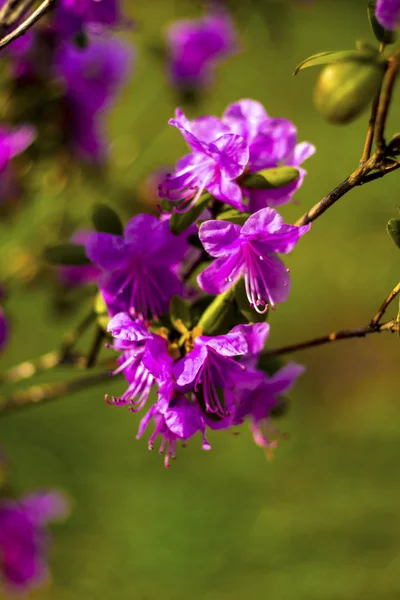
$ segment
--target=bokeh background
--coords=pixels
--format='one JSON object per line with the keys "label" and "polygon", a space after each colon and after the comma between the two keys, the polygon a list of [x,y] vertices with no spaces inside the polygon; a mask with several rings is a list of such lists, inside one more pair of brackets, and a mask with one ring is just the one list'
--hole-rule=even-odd
{"label": "bokeh background", "polygon": [[[399,338],[384,334],[305,351],[292,356],[308,368],[291,395],[291,409],[278,425],[291,436],[281,446],[274,461],[268,463],[245,426],[238,435],[210,435],[212,451],[205,454],[195,442],[179,452],[178,459],[167,472],[156,452],[148,452],[145,440],[135,441],[139,417],[105,404],[103,394],[121,392],[125,384],[119,380],[0,420],[0,443],[11,459],[12,482],[18,491],[47,486],[65,488],[74,501],[70,520],[54,529],[55,541],[52,554],[53,587],[31,594],[38,600],[155,600],[236,600],[266,597],[275,600],[393,600],[400,597],[400,455]],[[230,4],[240,35],[241,53],[223,63],[201,106],[186,109],[189,114],[221,114],[228,103],[247,96],[262,101],[271,115],[289,118],[298,125],[299,139],[315,143],[318,153],[306,163],[309,173],[295,203],[281,208],[286,221],[292,222],[353,170],[359,160],[366,129],[367,115],[345,128],[327,125],[312,107],[311,93],[318,69],[310,69],[293,79],[292,70],[304,58],[319,51],[352,48],[356,39],[372,40],[363,0],[322,0],[318,2],[249,0]],[[137,48],[134,74],[107,122],[112,145],[109,184],[75,178],[58,190],[49,173],[41,193],[29,198],[23,210],[0,224],[3,261],[18,247],[26,248],[56,224],[61,208],[74,211],[80,224],[88,226],[91,204],[100,200],[120,205],[127,216],[134,211],[141,182],[151,169],[173,163],[185,149],[178,132],[166,124],[177,104],[156,51],[167,22],[201,12],[201,2],[154,0],[126,5],[137,26],[123,36]],[[394,174],[351,192],[317,221],[289,258],[294,284],[290,300],[271,316],[271,346],[301,340],[341,328],[366,324],[399,277],[399,253],[385,232],[386,221],[394,215],[399,202],[399,174]],[[77,311],[55,314],[46,289],[38,285],[19,286],[8,305],[13,316],[11,345],[1,360],[2,368],[55,348],[61,337],[87,309],[83,299]],[[399,96],[395,97],[388,126],[395,133],[400,121]]]}

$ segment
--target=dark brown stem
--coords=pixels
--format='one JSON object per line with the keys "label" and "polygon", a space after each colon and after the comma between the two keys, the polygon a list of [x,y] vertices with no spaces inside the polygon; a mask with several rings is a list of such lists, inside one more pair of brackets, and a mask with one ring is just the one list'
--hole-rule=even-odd
{"label": "dark brown stem", "polygon": [[383,86],[376,118],[375,131],[375,141],[378,154],[382,156],[386,150],[385,133],[385,129],[389,108],[391,101],[395,82],[399,65],[398,62],[399,50],[393,56],[389,58],[388,67]]}
{"label": "dark brown stem", "polygon": [[45,14],[57,0],[44,0],[38,8],[28,17],[19,25],[12,31],[8,34],[0,39],[0,49],[4,48],[15,40],[23,35]]}
{"label": "dark brown stem", "polygon": [[87,368],[91,368],[95,366],[97,359],[101,349],[102,344],[104,341],[107,335],[104,330],[98,327],[94,341],[88,356],[86,364]]}
{"label": "dark brown stem", "polygon": [[347,339],[364,337],[370,334],[385,331],[394,332],[399,331],[399,326],[396,320],[394,319],[390,322],[373,327],[370,325],[363,327],[354,329],[337,331],[326,335],[302,342],[280,347],[274,349],[268,350],[263,353],[264,356],[275,356],[287,354],[341,340]]}

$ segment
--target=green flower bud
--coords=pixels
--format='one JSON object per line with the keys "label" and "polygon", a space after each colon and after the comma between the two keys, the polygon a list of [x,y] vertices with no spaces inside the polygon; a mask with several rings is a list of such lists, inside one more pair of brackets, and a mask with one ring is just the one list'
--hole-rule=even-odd
{"label": "green flower bud", "polygon": [[315,87],[313,99],[315,107],[325,119],[334,124],[347,124],[356,118],[369,106],[380,87],[385,71],[385,63],[378,61],[346,61],[329,65],[323,69]]}

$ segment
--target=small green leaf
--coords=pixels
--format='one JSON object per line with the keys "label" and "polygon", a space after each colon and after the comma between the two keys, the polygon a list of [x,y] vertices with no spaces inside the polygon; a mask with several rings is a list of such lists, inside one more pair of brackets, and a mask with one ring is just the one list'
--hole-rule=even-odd
{"label": "small green leaf", "polygon": [[97,204],[94,208],[92,216],[92,220],[95,227],[96,231],[103,233],[107,233],[115,235],[123,235],[123,231],[124,229],[121,221],[118,215],[112,208],[107,205],[103,204]]}
{"label": "small green leaf", "polygon": [[388,30],[382,27],[376,18],[376,0],[369,0],[367,9],[369,21],[373,32],[377,40],[381,43],[388,45],[392,44],[396,41],[397,37],[397,32]]}
{"label": "small green leaf", "polygon": [[178,235],[182,233],[192,225],[200,216],[206,207],[211,198],[212,197],[207,194],[200,197],[194,206],[185,212],[181,213],[175,212],[171,215],[170,222],[170,228],[173,234]]}
{"label": "small green leaf", "polygon": [[340,62],[354,61],[361,62],[370,62],[373,56],[370,51],[363,50],[357,49],[359,50],[333,51],[323,52],[311,56],[300,63],[296,68],[293,75],[297,75],[299,71],[309,67],[333,64]]}
{"label": "small green leaf", "polygon": [[90,260],[86,255],[84,246],[82,245],[70,243],[67,243],[45,248],[44,255],[45,259],[50,263],[55,265],[74,266],[81,266],[91,264]]}
{"label": "small green leaf", "polygon": [[199,319],[198,326],[202,327],[205,335],[218,335],[230,329],[230,324],[234,315],[233,290],[230,289],[225,292],[215,297],[213,301],[209,305]]}
{"label": "small green leaf", "polygon": [[102,295],[99,291],[94,298],[94,311],[96,315],[96,320],[99,327],[106,332],[108,332],[108,326],[110,319],[110,317],[104,300]]}
{"label": "small green leaf", "polygon": [[170,305],[170,317],[172,325],[179,331],[180,331],[179,325],[176,323],[180,321],[184,324],[186,328],[190,330],[192,326],[191,303],[187,301],[177,295],[174,295],[171,300]]}
{"label": "small green leaf", "polygon": [[234,287],[234,294],[236,302],[238,309],[242,315],[246,318],[249,323],[266,322],[268,315],[268,310],[263,314],[259,313],[250,306],[249,301],[247,297],[244,280],[241,277]]}
{"label": "small green leaf", "polygon": [[234,224],[243,225],[247,220],[250,216],[250,213],[243,213],[237,210],[233,209],[228,210],[223,212],[218,215],[217,220],[222,220],[230,222]]}
{"label": "small green leaf", "polygon": [[289,166],[278,167],[269,169],[265,169],[253,174],[246,175],[243,180],[243,186],[253,189],[274,189],[283,187],[295,181],[299,178],[299,171],[295,167]]}
{"label": "small green leaf", "polygon": [[171,201],[166,198],[162,198],[160,201],[159,205],[162,212],[168,213],[172,213],[176,204],[177,203]]}
{"label": "small green leaf", "polygon": [[390,219],[387,225],[387,231],[388,233],[391,237],[399,249],[400,247],[400,219],[398,218],[394,218]]}

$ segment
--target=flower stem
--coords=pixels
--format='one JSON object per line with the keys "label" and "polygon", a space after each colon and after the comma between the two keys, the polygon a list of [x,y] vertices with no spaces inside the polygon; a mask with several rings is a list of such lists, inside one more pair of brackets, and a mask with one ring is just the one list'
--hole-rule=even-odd
{"label": "flower stem", "polygon": [[386,149],[386,144],[384,135],[387,118],[397,74],[399,66],[398,62],[399,50],[394,55],[389,58],[387,71],[382,90],[376,117],[375,132],[375,141],[377,148],[377,152],[382,156]]}
{"label": "flower stem", "polygon": [[19,391],[9,395],[0,395],[0,415],[8,414],[22,408],[41,405],[45,402],[58,398],[67,394],[70,394],[84,390],[107,381],[110,375],[108,370],[93,375],[85,376],[66,382],[59,382],[47,384],[34,385],[25,390]]}
{"label": "flower stem", "polygon": [[16,39],[22,36],[49,10],[56,0],[43,0],[39,7],[11,32],[0,39],[0,49],[6,47]]}

